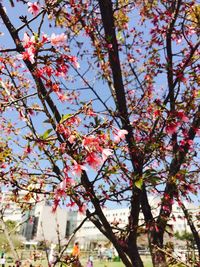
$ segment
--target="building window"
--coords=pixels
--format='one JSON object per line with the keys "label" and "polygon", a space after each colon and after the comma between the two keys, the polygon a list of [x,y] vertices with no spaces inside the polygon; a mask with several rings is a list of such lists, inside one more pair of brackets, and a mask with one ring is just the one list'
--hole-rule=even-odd
{"label": "building window", "polygon": [[71,223],[68,219],[66,225],[65,237],[69,237],[70,233],[70,231]]}

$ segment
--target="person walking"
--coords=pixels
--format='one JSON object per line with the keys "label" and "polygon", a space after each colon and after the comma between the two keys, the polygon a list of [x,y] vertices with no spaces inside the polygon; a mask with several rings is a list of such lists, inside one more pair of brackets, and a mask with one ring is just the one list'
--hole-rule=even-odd
{"label": "person walking", "polygon": [[90,255],[88,259],[87,266],[85,267],[93,267],[93,257]]}
{"label": "person walking", "polygon": [[79,267],[81,266],[80,259],[79,260],[80,256],[80,253],[79,242],[75,242],[72,252],[72,256],[74,257],[74,261],[72,265],[72,267]]}
{"label": "person walking", "polygon": [[0,261],[1,265],[1,267],[5,267],[6,261],[5,254],[6,253],[2,252]]}
{"label": "person walking", "polygon": [[73,257],[79,258],[80,255],[79,242],[75,242],[72,252],[72,256],[75,256]]}
{"label": "person walking", "polygon": [[99,244],[97,254],[97,256],[100,262],[103,260],[103,248],[101,244]]}

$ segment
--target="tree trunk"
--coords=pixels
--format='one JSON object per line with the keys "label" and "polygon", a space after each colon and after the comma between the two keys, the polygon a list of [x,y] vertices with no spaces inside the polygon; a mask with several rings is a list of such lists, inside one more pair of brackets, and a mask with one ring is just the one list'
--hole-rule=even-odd
{"label": "tree trunk", "polygon": [[160,232],[156,232],[156,230],[153,230],[153,234],[152,232],[149,242],[151,242],[151,252],[152,262],[154,267],[168,267],[168,263],[167,265],[165,254],[163,250],[163,234]]}
{"label": "tree trunk", "polygon": [[127,253],[132,263],[133,267],[144,267],[143,263],[139,254],[138,249],[136,244],[135,244],[130,248],[128,248],[128,253]]}
{"label": "tree trunk", "polygon": [[[141,190],[134,186],[132,190],[131,207],[129,219],[129,234],[127,238],[127,249],[126,253],[127,253],[130,259],[133,266],[136,267],[142,267],[144,266],[139,254],[138,249],[137,242],[137,238],[139,223],[140,206],[141,196]],[[138,170],[138,174],[140,174],[140,170]]]}

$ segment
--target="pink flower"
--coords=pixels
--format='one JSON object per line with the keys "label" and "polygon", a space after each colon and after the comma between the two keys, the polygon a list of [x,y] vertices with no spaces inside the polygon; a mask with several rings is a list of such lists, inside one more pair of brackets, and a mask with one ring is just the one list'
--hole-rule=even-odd
{"label": "pink flower", "polygon": [[30,39],[30,37],[25,31],[23,39],[23,46],[24,48],[28,48],[32,45],[33,45],[35,41],[35,37],[33,35]]}
{"label": "pink flower", "polygon": [[44,66],[43,68],[43,72],[49,77],[51,77],[53,73],[53,71],[52,67],[48,66]]}
{"label": "pink flower", "polygon": [[22,59],[24,60],[28,60],[33,64],[35,62],[33,50],[30,46],[26,51],[22,53]]}
{"label": "pink flower", "polygon": [[123,129],[122,130],[118,130],[116,135],[115,133],[114,136],[114,140],[116,143],[120,143],[119,142],[126,137],[124,136],[128,134],[128,131]]}
{"label": "pink flower", "polygon": [[84,166],[79,164],[75,161],[74,162],[72,174],[75,176],[76,176],[80,177],[82,173],[83,170],[87,171],[86,170],[88,169]]}
{"label": "pink flower", "polygon": [[102,160],[93,152],[89,154],[88,155],[86,158],[86,163],[91,167],[94,169],[96,169],[102,164]]}
{"label": "pink flower", "polygon": [[200,129],[196,129],[196,135],[199,136],[200,136]]}
{"label": "pink flower", "polygon": [[67,38],[65,34],[63,33],[59,35],[55,35],[54,33],[52,34],[50,40],[51,38],[51,44],[54,46],[62,46],[65,42]]}
{"label": "pink flower", "polygon": [[42,41],[40,42],[45,43],[48,41],[49,41],[49,39],[46,34],[43,34],[42,37]]}
{"label": "pink flower", "polygon": [[103,149],[102,154],[103,161],[104,161],[110,156],[113,154],[113,150],[109,149]]}
{"label": "pink flower", "polygon": [[165,129],[167,134],[170,134],[171,135],[177,132],[178,130],[178,126],[181,124],[173,122],[169,124],[168,124]]}
{"label": "pink flower", "polygon": [[67,186],[71,185],[75,185],[75,181],[70,177],[67,175],[66,175],[62,182],[59,183],[57,187],[56,192],[57,196],[61,196],[59,197],[65,196],[65,191]]}
{"label": "pink flower", "polygon": [[68,98],[69,97],[65,94],[61,92],[57,92],[58,99],[62,102],[65,102]]}
{"label": "pink flower", "polygon": [[66,188],[66,179],[65,179],[58,185],[58,189],[63,190],[63,192]]}
{"label": "pink flower", "polygon": [[40,9],[40,7],[38,3],[36,2],[34,2],[34,3],[28,2],[28,7],[29,5],[28,12],[29,12],[35,16],[39,13]]}
{"label": "pink flower", "polygon": [[102,149],[99,144],[100,144],[100,140],[94,136],[92,135],[90,136],[85,136],[82,143],[85,148],[90,151],[93,150],[97,151],[102,152]]}
{"label": "pink flower", "polygon": [[0,168],[4,169],[8,166],[4,163],[2,163],[0,166]]}
{"label": "pink flower", "polygon": [[71,62],[74,66],[76,68],[80,68],[80,63],[79,65],[78,60],[76,56],[70,56],[68,55],[67,57],[70,62],[71,60]]}
{"label": "pink flower", "polygon": [[188,122],[189,120],[190,119],[186,116],[184,111],[178,111],[177,114],[178,118],[182,121],[184,122]]}
{"label": "pink flower", "polygon": [[164,211],[169,212],[170,210],[169,206],[165,205],[164,204],[163,209]]}
{"label": "pink flower", "polygon": [[188,140],[187,142],[189,146],[192,146],[194,143],[194,141],[192,140]]}
{"label": "pink flower", "polygon": [[32,149],[29,144],[25,149],[25,154],[30,154],[32,151]]}
{"label": "pink flower", "polygon": [[86,206],[87,205],[83,204],[79,206],[79,212],[83,214],[84,214],[86,210]]}

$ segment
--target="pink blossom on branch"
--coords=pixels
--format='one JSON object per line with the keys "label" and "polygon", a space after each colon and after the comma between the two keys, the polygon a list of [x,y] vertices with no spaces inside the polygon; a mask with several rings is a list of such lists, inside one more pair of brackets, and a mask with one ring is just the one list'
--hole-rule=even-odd
{"label": "pink blossom on branch", "polygon": [[176,122],[171,122],[173,123],[169,123],[166,127],[165,129],[166,133],[171,135],[177,132],[178,130],[179,125],[180,127],[180,123]]}
{"label": "pink blossom on branch", "polygon": [[34,36],[30,37],[25,31],[24,36],[22,42],[23,40],[23,46],[24,48],[28,48],[33,45],[34,45],[35,41],[35,37]]}
{"label": "pink blossom on branch", "polygon": [[90,135],[92,136],[85,136],[83,139],[82,143],[86,150],[90,151],[94,150],[97,151],[102,152],[102,148],[100,146],[100,140],[99,138],[94,136],[95,135]]}
{"label": "pink blossom on branch", "polygon": [[189,119],[186,115],[184,111],[181,110],[177,112],[177,117],[183,122],[187,122],[185,123],[189,122]]}
{"label": "pink blossom on branch", "polygon": [[121,130],[117,130],[117,133],[114,133],[114,140],[117,144],[118,143],[123,139],[126,137],[124,136],[128,134],[128,131],[123,129]]}
{"label": "pink blossom on branch", "polygon": [[96,153],[92,152],[93,153],[89,153],[85,160],[88,165],[94,169],[96,169],[102,164],[102,160],[98,157]]}
{"label": "pink blossom on branch", "polygon": [[102,154],[103,161],[104,161],[110,156],[113,154],[113,150],[109,149],[103,149]]}
{"label": "pink blossom on branch", "polygon": [[74,163],[72,167],[72,173],[75,177],[76,176],[80,177],[82,173],[83,170],[85,170],[86,172],[87,168],[85,166],[78,164],[75,160]]}
{"label": "pink blossom on branch", "polygon": [[51,36],[50,41],[51,39],[51,44],[54,46],[59,46],[57,47],[64,45],[66,41],[67,37],[64,33],[60,34],[61,35],[56,35],[54,32]]}
{"label": "pink blossom on branch", "polygon": [[34,55],[34,51],[30,46],[26,51],[22,53],[23,54],[18,57],[20,60],[22,56],[23,61],[24,60],[27,60],[31,62],[33,64],[35,62]]}
{"label": "pink blossom on branch", "polygon": [[28,7],[29,5],[28,12],[29,12],[35,16],[39,13],[40,9],[40,4],[39,6],[38,2],[33,2],[35,3],[28,2]]}

